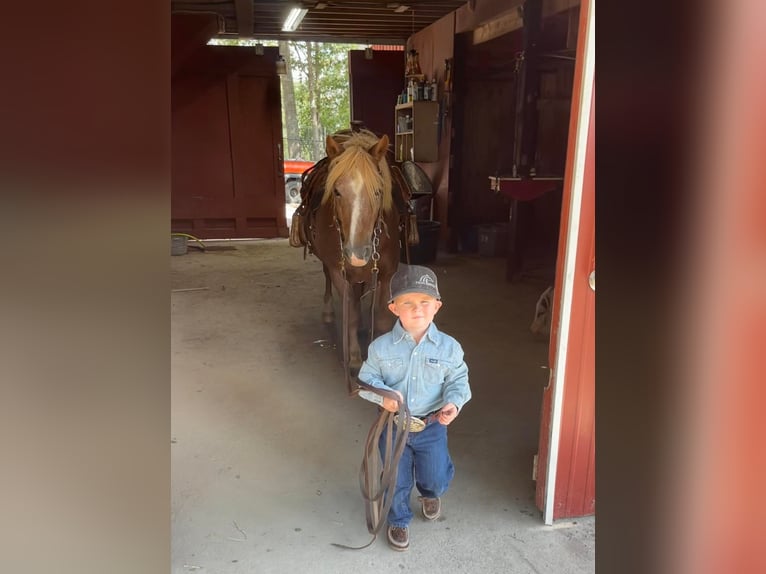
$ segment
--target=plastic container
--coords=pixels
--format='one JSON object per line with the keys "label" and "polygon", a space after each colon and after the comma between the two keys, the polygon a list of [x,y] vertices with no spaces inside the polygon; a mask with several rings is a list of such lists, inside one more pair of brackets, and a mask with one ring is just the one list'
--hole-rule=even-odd
{"label": "plastic container", "polygon": [[507,252],[508,238],[508,223],[494,223],[496,224],[478,225],[478,255],[485,257],[496,257],[505,256]]}
{"label": "plastic container", "polygon": [[[409,246],[410,260],[410,264],[426,264],[435,261],[437,254],[440,226],[440,222],[429,220],[417,221],[418,233],[420,241],[418,245]],[[406,262],[406,252],[402,248],[401,259],[402,262]]]}
{"label": "plastic container", "polygon": [[182,255],[186,254],[188,250],[188,241],[186,236],[171,236],[171,256],[175,256]]}

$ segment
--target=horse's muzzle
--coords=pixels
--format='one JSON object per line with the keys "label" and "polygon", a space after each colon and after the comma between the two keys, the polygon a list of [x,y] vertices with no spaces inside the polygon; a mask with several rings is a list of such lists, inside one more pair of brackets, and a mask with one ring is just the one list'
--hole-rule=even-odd
{"label": "horse's muzzle", "polygon": [[345,258],[353,267],[362,267],[366,265],[371,257],[372,251],[371,245],[361,248],[357,248],[343,247],[343,253]]}

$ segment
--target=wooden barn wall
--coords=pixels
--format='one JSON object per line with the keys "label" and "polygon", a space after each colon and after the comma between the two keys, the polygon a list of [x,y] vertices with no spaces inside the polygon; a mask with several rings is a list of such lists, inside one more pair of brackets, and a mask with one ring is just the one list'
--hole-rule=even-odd
{"label": "wooden barn wall", "polygon": [[[474,44],[472,31],[456,35],[455,46],[455,138],[451,193],[452,201],[450,250],[473,249],[477,225],[509,221],[510,199],[490,191],[489,175],[511,175],[513,166],[516,95],[515,59],[523,47],[523,36],[520,28],[485,42]],[[539,175],[563,176],[566,151],[573,68],[572,60],[552,59],[541,60],[539,94],[537,103],[538,125],[535,165]],[[562,190],[558,189],[531,202],[520,202],[519,223],[528,258],[538,259],[543,267],[552,267],[555,257]],[[554,14],[543,20],[539,43],[541,50],[557,51],[568,47],[571,19],[577,19],[577,9]]]}
{"label": "wooden barn wall", "polygon": [[171,113],[172,127],[172,159],[171,226],[173,232],[186,232],[201,238],[285,237],[288,233],[284,212],[284,182],[281,173],[281,103],[279,79],[274,68],[279,49],[268,47],[264,56],[256,56],[251,48],[207,46],[207,29],[189,23],[189,15],[173,15],[173,45]]}
{"label": "wooden barn wall", "polygon": [[469,238],[471,228],[479,224],[508,221],[510,200],[491,191],[488,176],[496,174],[511,174],[513,162],[513,137],[515,126],[515,89],[514,63],[517,54],[522,48],[521,30],[484,42],[473,46],[471,33],[461,34],[456,39],[455,74],[457,87],[455,97],[456,119],[456,140],[453,193],[456,210],[452,220],[462,248],[471,242]]}
{"label": "wooden barn wall", "polygon": [[[419,164],[431,180],[435,193],[433,209],[435,220],[441,222],[439,243],[443,246],[448,238],[448,216],[450,167],[452,120],[451,94],[445,95],[444,85],[445,73],[445,60],[454,58],[454,24],[455,12],[452,12],[412,36],[408,40],[407,50],[413,48],[418,51],[421,70],[429,79],[436,77],[437,81],[440,106],[440,120],[438,161]],[[402,77],[402,88],[405,81]]]}
{"label": "wooden barn wall", "polygon": [[463,6],[456,10],[455,30],[456,34],[472,31],[482,24],[523,4],[525,0],[475,0],[473,7],[470,7],[468,2]]}
{"label": "wooden barn wall", "polygon": [[362,121],[368,129],[379,135],[387,134],[392,145],[394,141],[394,107],[398,95],[402,90],[404,74],[404,52],[374,50],[372,60],[365,59],[365,50],[350,50],[349,55],[349,68],[351,120]]}
{"label": "wooden barn wall", "polygon": [[[474,6],[470,7],[468,2],[455,11],[455,34],[473,31],[480,26],[502,15],[506,15],[522,7],[526,0],[475,0]],[[542,0],[543,18],[580,6],[580,0]]]}

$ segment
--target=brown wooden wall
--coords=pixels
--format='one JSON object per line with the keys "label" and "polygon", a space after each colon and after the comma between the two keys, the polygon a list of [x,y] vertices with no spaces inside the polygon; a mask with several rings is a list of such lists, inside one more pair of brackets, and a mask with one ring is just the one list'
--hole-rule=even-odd
{"label": "brown wooden wall", "polygon": [[206,46],[209,24],[199,20],[199,16],[173,15],[172,109],[172,168],[171,223],[172,231],[189,233],[201,238],[287,237],[284,209],[284,182],[281,174],[282,152],[281,103],[279,79],[275,69],[278,48],[266,48],[265,56],[257,56],[251,48]]}
{"label": "brown wooden wall", "polygon": [[394,141],[394,108],[398,95],[402,90],[404,83],[404,52],[374,50],[372,60],[365,59],[363,50],[350,50],[349,55],[349,70],[351,113],[351,121],[362,121],[368,129],[379,135],[387,134],[392,145]]}
{"label": "brown wooden wall", "polygon": [[450,156],[452,148],[451,138],[452,130],[452,94],[445,94],[445,60],[454,58],[454,40],[455,12],[445,16],[409,38],[408,49],[413,48],[418,51],[421,70],[429,79],[436,77],[438,86],[438,95],[440,106],[440,128],[438,161],[419,164],[431,180],[435,193],[433,209],[435,220],[441,222],[440,235],[440,245],[444,245],[449,234],[448,223],[448,208],[450,204]]}
{"label": "brown wooden wall", "polygon": [[[517,55],[523,48],[523,33],[521,28],[488,41],[474,45],[472,32],[457,34],[455,41],[455,82],[453,166],[450,189],[452,196],[450,250],[472,250],[475,246],[476,225],[509,221],[510,199],[491,191],[489,176],[512,174],[516,120],[516,79],[514,64]],[[537,143],[534,162],[538,175],[562,176],[565,162],[573,70],[573,61],[564,59],[548,58],[540,61],[539,97],[537,101]],[[531,202],[521,202],[518,208],[519,241],[523,242],[529,262],[546,269],[551,275],[555,258],[561,200],[561,187]],[[570,12],[562,12],[544,19],[538,44],[542,51],[560,51],[567,47],[570,18]]]}
{"label": "brown wooden wall", "polygon": [[457,86],[455,97],[456,136],[453,193],[458,216],[453,218],[457,232],[464,241],[469,228],[478,224],[508,221],[510,201],[505,197],[491,192],[488,176],[496,174],[510,174],[513,162],[513,141],[515,125],[515,84],[514,66],[515,56],[522,46],[521,31],[520,30],[474,46],[470,34],[460,34],[456,39],[455,73]]}

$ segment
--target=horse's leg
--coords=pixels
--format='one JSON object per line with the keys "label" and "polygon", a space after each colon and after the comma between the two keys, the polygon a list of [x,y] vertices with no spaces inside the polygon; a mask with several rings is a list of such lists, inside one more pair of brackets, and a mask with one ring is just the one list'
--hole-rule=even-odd
{"label": "horse's leg", "polygon": [[325,277],[325,285],[324,302],[322,312],[322,319],[323,323],[328,324],[334,323],[334,312],[332,298],[332,282],[329,270],[325,264],[323,264],[323,270]]}

